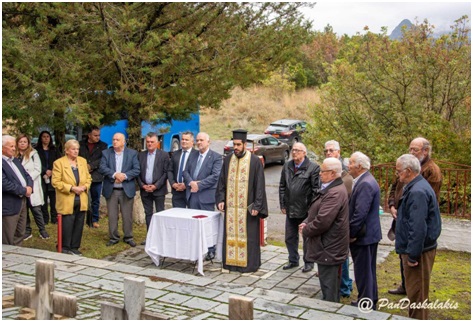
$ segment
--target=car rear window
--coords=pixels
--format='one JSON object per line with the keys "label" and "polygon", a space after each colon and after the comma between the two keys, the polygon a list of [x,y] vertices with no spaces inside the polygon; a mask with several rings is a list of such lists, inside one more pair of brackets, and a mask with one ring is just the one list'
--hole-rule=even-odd
{"label": "car rear window", "polygon": [[268,128],[267,130],[270,131],[274,131],[279,132],[284,131],[288,129],[288,127],[287,125],[271,124]]}

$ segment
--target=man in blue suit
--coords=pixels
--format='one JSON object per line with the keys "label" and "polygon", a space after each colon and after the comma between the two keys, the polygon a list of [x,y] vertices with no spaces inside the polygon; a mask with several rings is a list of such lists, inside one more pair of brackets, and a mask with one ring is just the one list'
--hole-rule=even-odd
{"label": "man in blue suit", "polygon": [[357,307],[361,299],[365,300],[370,299],[375,310],[378,299],[378,293],[376,271],[376,261],[378,244],[382,237],[379,215],[380,189],[378,184],[369,171],[370,167],[370,160],[367,156],[360,152],[356,152],[351,155],[348,166],[349,172],[353,178],[353,189],[349,204],[350,251],[352,255],[356,285],[358,290],[358,300],[351,303]]}
{"label": "man in blue suit", "polygon": [[187,167],[183,175],[186,188],[186,196],[189,206],[189,208],[213,211],[215,210],[215,193],[222,165],[222,156],[216,152],[209,149],[210,142],[210,138],[208,134],[201,132],[196,136],[196,142],[199,153],[191,154],[189,160]]}
{"label": "man in blue suit", "polygon": [[[186,195],[189,207],[192,209],[198,209],[211,211],[215,211],[215,198],[217,185],[222,166],[222,156],[219,154],[209,149],[210,142],[210,138],[208,134],[201,132],[196,136],[196,142],[199,152],[190,155],[187,167],[183,174],[186,187]],[[210,260],[214,258],[216,249],[213,245],[209,250],[205,260]]]}
{"label": "man in blue suit", "polygon": [[183,174],[186,168],[187,163],[190,155],[194,154],[198,154],[198,151],[193,148],[194,142],[194,136],[192,132],[188,131],[182,133],[181,144],[181,148],[173,153],[170,160],[170,163],[167,174],[169,183],[171,187],[172,197],[172,207],[185,208],[187,207],[186,192],[186,187],[183,181]]}
{"label": "man in blue suit", "polygon": [[33,180],[23,167],[18,159],[14,157],[16,149],[16,143],[15,138],[9,135],[3,135],[2,138],[2,244],[21,246],[25,234],[27,210],[26,205],[26,198],[32,194],[33,190]]}
{"label": "man in blue suit", "polygon": [[119,210],[121,211],[123,223],[124,241],[132,247],[137,246],[133,239],[132,227],[133,223],[133,210],[135,191],[135,179],[140,173],[140,168],[136,151],[125,147],[125,136],[121,133],[115,133],[112,139],[112,148],[103,151],[99,171],[104,177],[102,194],[106,198],[109,221],[109,241],[106,246],[111,246],[117,244],[120,238],[118,230],[118,220]]}

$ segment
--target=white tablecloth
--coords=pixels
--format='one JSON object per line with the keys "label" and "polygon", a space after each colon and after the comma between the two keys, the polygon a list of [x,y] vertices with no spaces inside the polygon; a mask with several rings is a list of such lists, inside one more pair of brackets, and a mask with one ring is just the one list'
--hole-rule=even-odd
{"label": "white tablecloth", "polygon": [[[154,214],[151,221],[147,236],[145,250],[157,266],[159,266],[161,257],[169,257],[194,261],[198,261],[198,272],[203,275],[203,258],[207,253],[210,246],[217,245],[216,260],[221,261],[223,230],[223,216],[218,212],[179,208],[174,208],[163,211]],[[205,215],[205,218],[192,218],[197,215]]]}

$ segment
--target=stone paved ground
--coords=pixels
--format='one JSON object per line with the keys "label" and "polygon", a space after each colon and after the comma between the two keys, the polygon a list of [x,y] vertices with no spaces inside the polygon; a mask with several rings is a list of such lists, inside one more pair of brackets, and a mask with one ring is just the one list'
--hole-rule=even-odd
{"label": "stone paved ground", "polygon": [[[205,277],[194,274],[192,262],[166,259],[164,268],[159,268],[154,265],[145,253],[142,247],[133,248],[114,257],[103,260],[97,260],[45,251],[11,246],[2,246],[2,273],[3,319],[18,319],[24,310],[18,307],[10,307],[14,284],[34,285],[34,263],[38,258],[55,261],[55,290],[78,297],[79,309],[77,319],[100,319],[100,301],[123,303],[123,279],[128,276],[144,279],[146,284],[146,309],[165,315],[172,319],[228,319],[228,298],[232,293],[254,298],[254,318],[262,320],[271,319],[402,319],[400,317],[381,312],[362,313],[357,308],[320,300],[321,292],[315,272],[303,273],[298,269],[283,272],[282,267],[287,259],[286,249],[273,246],[262,247],[263,266],[258,272],[245,274],[222,272],[220,264],[207,262],[204,267]],[[384,259],[393,248],[388,246],[380,246],[378,254],[379,260]]]}

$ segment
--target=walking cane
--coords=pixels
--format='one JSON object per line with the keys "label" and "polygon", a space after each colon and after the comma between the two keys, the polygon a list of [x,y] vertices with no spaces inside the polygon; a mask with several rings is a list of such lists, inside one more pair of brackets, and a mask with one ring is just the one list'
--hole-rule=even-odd
{"label": "walking cane", "polygon": [[58,244],[57,249],[59,253],[62,253],[62,215],[58,213],[57,216],[57,223],[58,229],[57,236]]}

